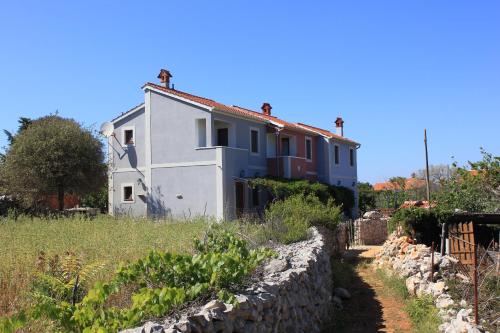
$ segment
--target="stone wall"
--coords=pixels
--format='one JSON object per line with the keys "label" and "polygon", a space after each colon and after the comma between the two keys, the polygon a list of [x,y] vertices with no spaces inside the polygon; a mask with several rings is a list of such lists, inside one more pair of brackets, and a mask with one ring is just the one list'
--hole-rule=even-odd
{"label": "stone wall", "polygon": [[213,300],[202,306],[190,308],[179,318],[168,318],[155,322],[148,322],[144,326],[123,331],[129,333],[167,333],[182,332],[189,333],[242,332],[247,333],[256,332],[320,332],[322,325],[331,319],[332,277],[330,262],[330,254],[327,248],[325,238],[317,229],[313,228],[312,235],[309,240],[277,248],[278,257],[265,264],[262,278],[237,295],[237,306]]}
{"label": "stone wall", "polygon": [[375,212],[368,212],[363,215],[363,218],[360,218],[354,221],[354,240],[355,244],[360,245],[379,245],[383,243],[387,238],[387,226],[388,218],[384,218],[380,213],[373,211]]}
{"label": "stone wall", "polygon": [[452,333],[477,333],[481,332],[478,326],[473,324],[472,311],[471,306],[463,300],[453,300],[447,291],[448,289],[445,283],[445,278],[454,277],[455,273],[451,269],[452,264],[458,261],[454,258],[446,255],[442,256],[437,252],[434,253],[434,270],[433,283],[430,278],[431,272],[431,249],[423,244],[412,244],[408,237],[397,237],[394,232],[384,244],[375,261],[375,265],[379,267],[387,270],[405,279],[406,286],[410,295],[420,297],[427,295],[433,296],[435,305],[438,308],[442,323],[439,329],[441,332]]}

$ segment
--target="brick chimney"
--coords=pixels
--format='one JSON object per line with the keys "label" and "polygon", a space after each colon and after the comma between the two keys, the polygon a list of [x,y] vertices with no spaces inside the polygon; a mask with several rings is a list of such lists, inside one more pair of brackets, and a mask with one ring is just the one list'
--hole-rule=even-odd
{"label": "brick chimney", "polygon": [[272,108],[270,104],[266,102],[264,104],[263,102],[262,108],[261,106],[262,112],[265,115],[271,116],[271,110]]}
{"label": "brick chimney", "polygon": [[171,73],[167,70],[165,69],[161,69],[160,72],[157,77],[160,79],[161,85],[167,88],[170,88],[170,78],[172,77]]}
{"label": "brick chimney", "polygon": [[342,118],[338,116],[335,122],[336,128],[336,134],[340,136],[343,136],[343,126],[344,122]]}

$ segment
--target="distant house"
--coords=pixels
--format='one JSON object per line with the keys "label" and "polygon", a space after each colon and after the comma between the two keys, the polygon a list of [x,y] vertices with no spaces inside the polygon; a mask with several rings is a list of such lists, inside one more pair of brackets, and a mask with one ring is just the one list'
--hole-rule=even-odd
{"label": "distant house", "polygon": [[205,98],[177,90],[170,86],[171,73],[165,69],[158,76],[162,84],[146,83],[142,88],[144,92],[144,102],[112,120],[113,135],[109,137],[109,213],[114,214],[130,214],[136,216],[184,216],[207,215],[222,219],[232,219],[247,211],[262,209],[266,202],[265,192],[248,187],[248,180],[255,177],[274,176],[287,178],[316,180],[335,185],[344,186],[356,192],[357,174],[357,149],[361,145],[343,135],[343,119],[337,118],[334,132],[301,123],[291,123],[273,116],[270,103],[263,103],[260,112],[233,105],[227,105]]}
{"label": "distant house", "polygon": [[[426,182],[425,180],[412,177],[413,178],[407,178],[405,181],[405,186],[404,190],[412,190],[424,188],[426,186]],[[377,183],[373,185],[373,189],[376,191],[385,191],[389,190],[391,191],[398,190],[402,190],[400,184],[399,184],[395,182],[384,182],[382,183]]]}

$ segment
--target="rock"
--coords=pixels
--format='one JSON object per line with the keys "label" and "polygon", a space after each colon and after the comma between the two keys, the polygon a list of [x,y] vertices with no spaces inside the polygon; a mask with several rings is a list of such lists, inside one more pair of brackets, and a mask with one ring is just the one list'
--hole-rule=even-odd
{"label": "rock", "polygon": [[468,318],[472,311],[473,310],[464,309],[460,309],[462,310],[459,310],[456,316],[457,319],[459,320],[468,322],[469,321]]}
{"label": "rock", "polygon": [[351,297],[351,295],[348,290],[347,290],[344,288],[338,287],[334,289],[334,295],[339,297],[342,299],[350,299]]}
{"label": "rock", "polygon": [[443,281],[439,281],[437,282],[432,284],[432,293],[434,296],[438,296],[442,294],[446,289],[447,288],[445,282]]}
{"label": "rock", "polygon": [[[454,302],[449,295],[447,295],[443,297],[438,297],[436,301],[436,307],[440,309],[442,308],[446,308],[453,305],[454,303]],[[443,296],[442,294],[441,296]]]}
{"label": "rock", "polygon": [[405,282],[406,286],[407,289],[410,295],[415,296],[416,294],[416,290],[419,283],[419,279],[418,278],[414,276],[409,276],[411,277],[407,278]]}
{"label": "rock", "polygon": [[183,333],[191,333],[191,324],[186,320],[184,320],[177,323],[174,328]]}
{"label": "rock", "polygon": [[265,273],[268,274],[273,274],[285,271],[290,267],[285,259],[273,259],[269,261],[269,262],[264,268]]}
{"label": "rock", "polygon": [[226,307],[224,303],[218,300],[213,300],[209,302],[202,308],[205,310],[211,310],[218,309],[225,310],[226,308]]}
{"label": "rock", "polygon": [[142,333],[164,333],[165,331],[164,327],[162,325],[152,322],[147,322],[143,325],[142,329]]}
{"label": "rock", "polygon": [[366,219],[379,219],[383,217],[383,216],[380,212],[376,211],[368,211],[363,214],[363,218]]}

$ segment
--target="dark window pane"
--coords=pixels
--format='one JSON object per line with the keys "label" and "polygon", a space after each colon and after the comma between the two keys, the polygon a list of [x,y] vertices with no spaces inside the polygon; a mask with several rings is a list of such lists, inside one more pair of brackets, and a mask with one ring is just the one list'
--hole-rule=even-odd
{"label": "dark window pane", "polygon": [[353,166],[354,166],[354,150],[352,149],[350,149],[350,165]]}
{"label": "dark window pane", "polygon": [[311,140],[307,139],[306,142],[306,158],[310,160],[312,157],[312,144]]}
{"label": "dark window pane", "polygon": [[221,128],[217,130],[217,146],[228,146],[228,128]]}
{"label": "dark window pane", "polygon": [[289,138],[282,138],[282,142],[281,153],[282,156],[289,156],[290,154],[290,145]]}
{"label": "dark window pane", "polygon": [[125,130],[125,143],[128,144],[132,144],[134,143],[133,130]]}
{"label": "dark window pane", "polygon": [[339,164],[339,146],[335,146],[335,164]]}
{"label": "dark window pane", "polygon": [[259,152],[258,141],[258,131],[254,130],[251,130],[251,152],[253,153],[257,153]]}
{"label": "dark window pane", "polygon": [[124,201],[133,201],[132,188],[131,186],[125,186],[124,189]]}

